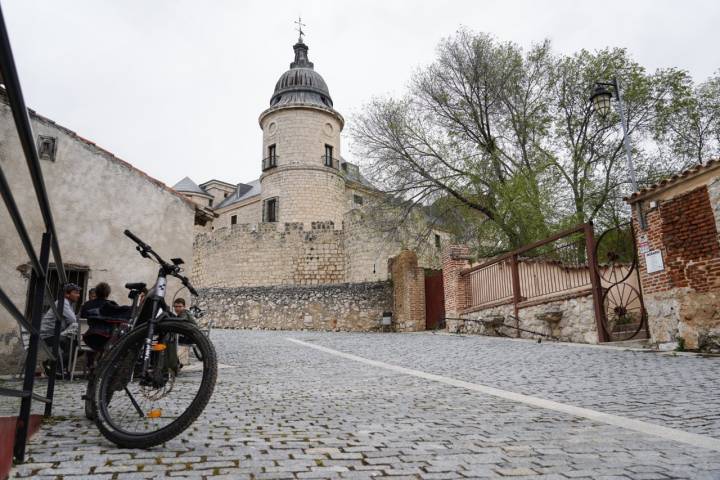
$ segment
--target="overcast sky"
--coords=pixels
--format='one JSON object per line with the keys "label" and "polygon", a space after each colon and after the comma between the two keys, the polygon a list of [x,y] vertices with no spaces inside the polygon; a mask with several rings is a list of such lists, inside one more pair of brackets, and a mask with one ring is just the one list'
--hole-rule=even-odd
{"label": "overcast sky", "polygon": [[[38,112],[92,140],[151,175],[171,185],[186,175],[199,183],[214,178],[234,183],[251,181],[259,176],[262,153],[258,115],[267,107],[277,79],[290,65],[297,36],[293,22],[302,14],[310,59],[328,84],[336,109],[349,120],[374,95],[401,94],[413,70],[432,61],[438,41],[464,26],[527,46],[549,37],[556,51],[570,53],[582,48],[593,50],[608,46],[626,47],[648,70],[673,66],[688,70],[700,82],[720,68],[720,1],[566,1],[514,0],[426,1],[410,0],[350,1],[132,0],[1,0],[27,104]],[[346,137],[342,154],[350,158]]]}

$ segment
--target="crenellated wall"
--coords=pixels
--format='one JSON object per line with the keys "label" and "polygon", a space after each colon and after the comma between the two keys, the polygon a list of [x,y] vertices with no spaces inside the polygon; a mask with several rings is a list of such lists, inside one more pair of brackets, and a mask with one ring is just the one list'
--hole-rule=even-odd
{"label": "crenellated wall", "polygon": [[335,229],[332,222],[314,222],[308,231],[299,223],[276,224],[272,223],[240,224],[199,234],[194,243],[193,283],[200,288],[223,287],[228,288],[279,285],[313,285],[345,282],[345,274],[343,232]]}

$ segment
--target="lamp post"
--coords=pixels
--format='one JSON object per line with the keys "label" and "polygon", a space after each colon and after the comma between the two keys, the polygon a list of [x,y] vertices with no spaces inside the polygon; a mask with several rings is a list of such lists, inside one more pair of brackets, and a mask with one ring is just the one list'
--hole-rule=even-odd
{"label": "lamp post", "polygon": [[[633,192],[638,192],[638,187],[629,138],[628,125],[625,116],[624,104],[622,98],[621,88],[617,78],[613,78],[611,82],[596,82],[590,101],[594,109],[602,118],[606,118],[612,107],[613,91],[617,102],[619,114],[623,132],[623,142],[626,155],[626,165]],[[646,230],[646,222],[642,211],[641,202],[636,202],[637,208],[638,221],[641,229]]]}

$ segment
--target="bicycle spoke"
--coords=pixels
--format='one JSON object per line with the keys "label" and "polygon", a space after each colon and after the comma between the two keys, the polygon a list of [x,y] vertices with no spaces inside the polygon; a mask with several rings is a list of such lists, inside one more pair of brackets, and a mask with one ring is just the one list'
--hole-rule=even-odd
{"label": "bicycle spoke", "polygon": [[144,417],[144,413],[140,407],[132,394],[125,385],[124,390],[135,408],[140,417],[142,418]]}

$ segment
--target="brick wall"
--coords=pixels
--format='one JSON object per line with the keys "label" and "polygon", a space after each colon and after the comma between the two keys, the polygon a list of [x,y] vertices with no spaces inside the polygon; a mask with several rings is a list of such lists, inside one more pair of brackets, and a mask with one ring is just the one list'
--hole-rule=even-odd
{"label": "brick wall", "polygon": [[648,210],[651,197],[644,200],[647,229],[642,231],[635,220],[636,235],[646,235],[649,250],[662,252],[664,270],[648,274],[645,256],[640,254],[639,265],[651,339],[656,343],[670,342],[682,337],[687,348],[699,348],[706,337],[720,334],[720,317],[718,313],[720,294],[720,250],[715,209],[706,183],[689,190],[665,193],[656,197],[657,207]]}
{"label": "brick wall", "polygon": [[643,287],[647,293],[665,291],[671,288],[688,288],[697,292],[706,292],[717,289],[720,284],[720,246],[707,187],[703,186],[661,203],[658,208],[648,213],[647,218],[649,227],[647,234],[651,250],[658,249],[663,252],[665,271],[647,274],[645,262],[641,260],[641,271],[644,276]]}
{"label": "brick wall", "polygon": [[413,252],[408,250],[404,250],[389,261],[389,267],[393,284],[393,324],[396,331],[420,331],[426,329],[425,314],[425,292],[424,269],[419,267],[417,255]]}
{"label": "brick wall", "polygon": [[466,308],[467,302],[467,287],[466,282],[460,275],[461,270],[470,267],[469,254],[469,247],[462,245],[448,245],[442,252],[441,260],[442,260],[443,279],[445,299],[445,309],[447,317],[459,317],[461,312]]}

